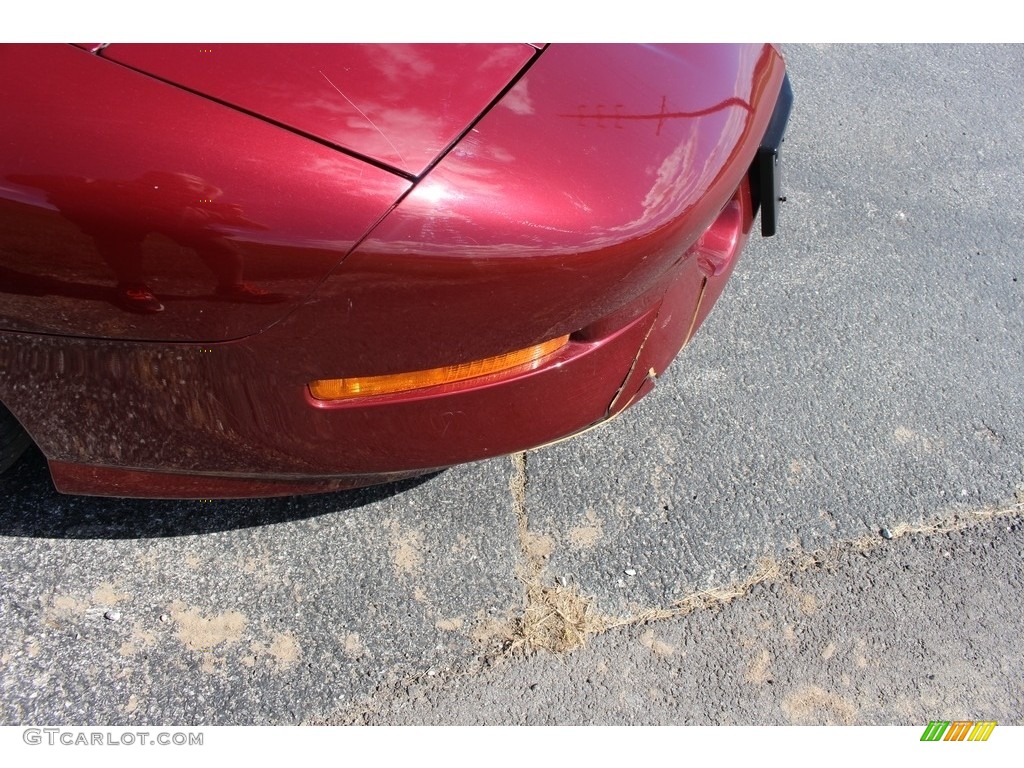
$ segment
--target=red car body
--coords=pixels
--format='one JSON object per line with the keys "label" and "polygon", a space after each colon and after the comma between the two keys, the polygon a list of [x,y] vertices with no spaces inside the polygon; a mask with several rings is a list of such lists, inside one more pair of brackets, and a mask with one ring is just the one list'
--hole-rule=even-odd
{"label": "red car body", "polygon": [[[46,456],[57,490],[80,494],[197,498],[291,494],[354,487],[544,445],[607,420],[644,395],[709,313],[749,233],[761,195],[751,168],[784,92],[785,68],[777,49],[766,45],[649,47],[616,45],[386,46],[127,45],[103,46],[0,45],[3,77],[0,138],[0,401]],[[395,377],[423,372],[411,385]]]}

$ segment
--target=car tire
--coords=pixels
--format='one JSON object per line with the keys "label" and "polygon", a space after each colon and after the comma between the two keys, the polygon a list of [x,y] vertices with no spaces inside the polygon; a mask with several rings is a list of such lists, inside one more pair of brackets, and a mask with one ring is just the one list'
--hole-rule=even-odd
{"label": "car tire", "polygon": [[0,403],[0,473],[4,472],[14,464],[31,444],[31,439],[15,418],[4,406]]}

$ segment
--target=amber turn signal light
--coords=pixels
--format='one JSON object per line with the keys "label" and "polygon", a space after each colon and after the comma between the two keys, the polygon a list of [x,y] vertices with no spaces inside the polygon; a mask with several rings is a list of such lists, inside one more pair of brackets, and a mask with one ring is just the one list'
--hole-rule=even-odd
{"label": "amber turn signal light", "polygon": [[568,342],[569,336],[565,335],[527,348],[483,359],[456,365],[412,372],[375,376],[317,380],[309,383],[310,394],[317,400],[346,400],[354,398],[393,394],[445,384],[449,384],[529,366],[534,367],[544,357],[560,349]]}

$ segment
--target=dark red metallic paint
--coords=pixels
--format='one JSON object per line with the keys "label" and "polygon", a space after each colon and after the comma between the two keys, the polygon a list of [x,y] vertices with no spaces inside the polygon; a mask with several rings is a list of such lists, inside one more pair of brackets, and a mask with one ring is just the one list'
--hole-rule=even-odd
{"label": "dark red metallic paint", "polygon": [[[48,457],[57,488],[72,493],[199,497],[282,494],[359,485],[533,447],[580,431],[613,415],[643,395],[702,321],[727,280],[753,220],[746,173],[785,76],[782,60],[770,46],[549,46],[509,91],[421,178],[409,179],[119,65],[79,49],[7,48],[0,56],[34,85],[5,84],[29,118],[1,117],[0,248],[0,396]],[[157,316],[131,316],[100,295],[113,281],[91,235],[41,188],[10,180],[10,175],[138,180],[154,173],[188,173],[223,191],[220,201],[262,228],[203,224],[261,266],[260,279],[289,300],[263,306],[202,299],[210,278],[188,237],[168,227],[146,234],[146,246],[161,265],[159,292],[173,288],[182,297]],[[568,333],[571,343],[535,369],[344,405],[312,400],[306,384],[315,379],[378,375],[456,364],[522,348]],[[389,139],[416,143],[395,121]],[[187,219],[192,202],[163,207]],[[72,293],[65,284],[93,286],[89,297]],[[119,202],[109,216],[140,216]],[[203,138],[203,125],[213,125],[215,138]]]}
{"label": "dark red metallic paint", "polygon": [[[246,336],[267,327],[300,303],[411,184],[407,180],[279,128],[132,71],[74,47],[55,45],[0,45],[4,108],[0,113],[0,241],[4,250],[0,267],[0,330],[166,341],[218,341]],[[151,315],[126,314],[114,301],[114,285],[125,270],[136,270],[165,302],[167,311]],[[283,300],[265,305],[221,301],[215,288],[235,271],[249,282],[281,294]]]}
{"label": "dark red metallic paint", "polygon": [[485,110],[536,53],[529,45],[272,45],[140,45],[114,44],[102,50],[102,56],[275,121],[410,174],[419,175]]}

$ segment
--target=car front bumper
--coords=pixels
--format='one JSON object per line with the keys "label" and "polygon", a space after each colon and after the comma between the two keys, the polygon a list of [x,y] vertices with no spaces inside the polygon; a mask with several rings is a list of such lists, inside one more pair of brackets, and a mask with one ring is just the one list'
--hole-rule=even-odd
{"label": "car front bumper", "polygon": [[[0,396],[46,455],[57,490],[79,494],[172,498],[272,496],[350,488],[423,474],[448,466],[534,448],[581,432],[618,414],[645,394],[702,322],[723,289],[753,224],[755,209],[751,165],[772,120],[785,75],[781,59],[771,47],[685,51],[716,71],[720,89],[696,96],[666,74],[672,100],[714,107],[660,112],[616,115],[609,125],[601,112],[558,113],[558,101],[541,110],[545,98],[558,98],[565,71],[587,72],[596,57],[622,54],[571,48],[545,54],[517,88],[516,109],[492,112],[413,190],[298,310],[263,332],[232,341],[202,344],[64,337],[12,332],[0,332]],[[336,377],[388,375],[481,359],[567,335],[569,343],[534,367],[395,395],[332,403],[311,398],[309,382]],[[629,66],[646,76],[651,53],[645,50]],[[615,169],[615,183],[595,188],[595,180]],[[561,184],[538,183],[555,168]],[[515,144],[525,125],[537,134]],[[562,144],[552,150],[541,139],[556,136]],[[722,98],[745,81],[741,95]],[[604,158],[599,166],[587,167],[590,156]]]}

